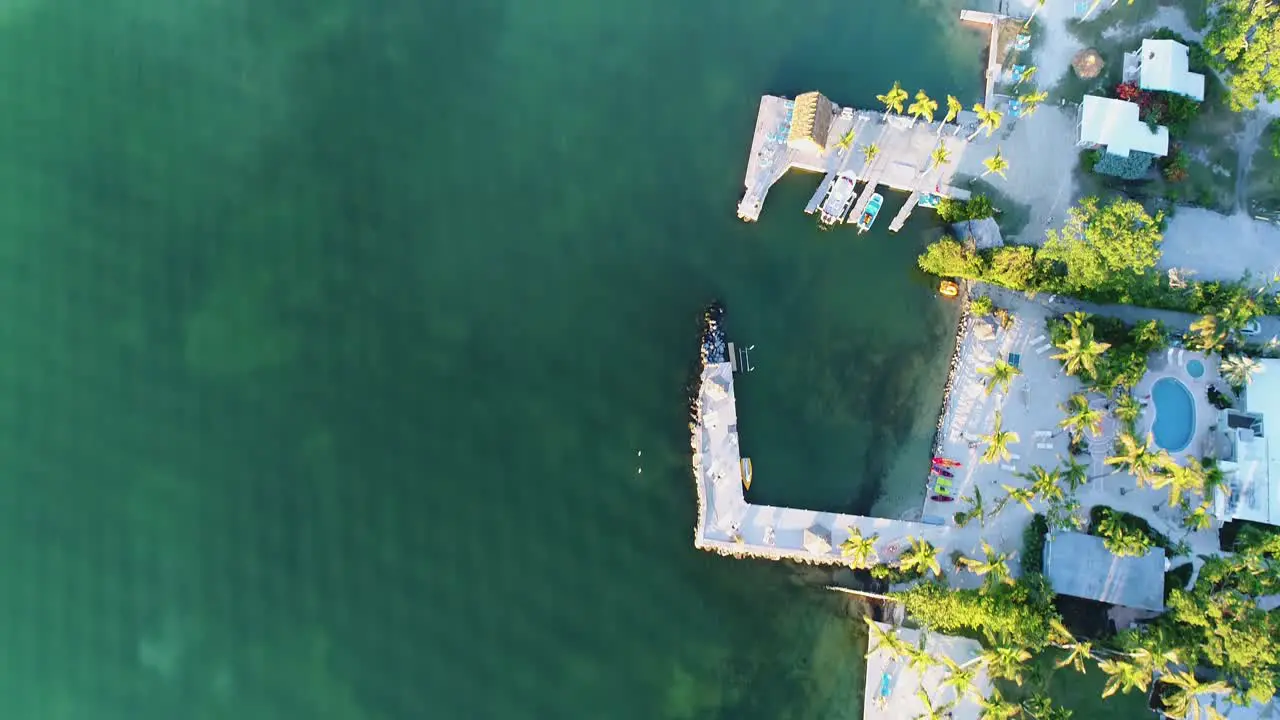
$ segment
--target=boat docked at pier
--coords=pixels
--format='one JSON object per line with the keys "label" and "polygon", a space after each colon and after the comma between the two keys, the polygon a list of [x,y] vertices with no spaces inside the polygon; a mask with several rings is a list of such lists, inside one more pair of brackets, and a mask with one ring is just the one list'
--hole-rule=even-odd
{"label": "boat docked at pier", "polygon": [[832,184],[820,208],[820,224],[829,225],[844,221],[855,199],[856,175],[849,173],[841,173]]}
{"label": "boat docked at pier", "polygon": [[858,228],[859,232],[864,232],[870,229],[874,223],[883,204],[884,198],[880,193],[874,193],[858,221]]}

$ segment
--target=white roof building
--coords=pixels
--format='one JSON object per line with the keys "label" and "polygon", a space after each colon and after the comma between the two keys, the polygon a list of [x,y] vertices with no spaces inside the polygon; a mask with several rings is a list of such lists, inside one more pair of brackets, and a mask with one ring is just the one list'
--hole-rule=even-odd
{"label": "white roof building", "polygon": [[1254,373],[1244,393],[1243,412],[1232,410],[1224,411],[1219,426],[1225,430],[1232,455],[1231,460],[1220,464],[1227,478],[1230,494],[1216,498],[1218,507],[1224,509],[1217,514],[1225,519],[1243,519],[1280,526],[1280,360],[1259,359],[1263,370]]}
{"label": "white roof building", "polygon": [[1189,72],[1189,51],[1187,46],[1172,40],[1152,40],[1148,39],[1143,41],[1136,60],[1139,71],[1138,86],[1145,90],[1165,91],[1186,96],[1198,101],[1204,101],[1205,78],[1203,74]]}
{"label": "white roof building", "polygon": [[1079,137],[1078,146],[1105,147],[1106,152],[1122,157],[1128,157],[1130,152],[1135,150],[1158,156],[1168,155],[1169,142],[1168,129],[1163,126],[1157,126],[1154,132],[1139,117],[1139,106],[1132,102],[1090,95],[1083,98],[1078,121]]}

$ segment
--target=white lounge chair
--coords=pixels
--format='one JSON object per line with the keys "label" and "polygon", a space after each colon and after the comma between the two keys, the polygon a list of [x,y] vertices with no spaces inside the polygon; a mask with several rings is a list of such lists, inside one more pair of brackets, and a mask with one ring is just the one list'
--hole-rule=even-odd
{"label": "white lounge chair", "polygon": [[1028,343],[1029,346],[1034,346],[1041,342],[1045,339],[1045,334],[1041,334],[1031,339]]}
{"label": "white lounge chair", "polygon": [[1036,350],[1036,355],[1041,355],[1053,348],[1052,343],[1048,343],[1041,347]]}
{"label": "white lounge chair", "polygon": [[1053,431],[1049,430],[1037,430],[1034,435],[1038,438],[1049,438],[1053,436]]}
{"label": "white lounge chair", "polygon": [[1051,443],[1037,443],[1037,448],[1043,450],[1053,450],[1055,446]]}
{"label": "white lounge chair", "polygon": [[1013,473],[1017,473],[1017,469],[1014,465],[1005,463],[1007,464],[1001,464],[1000,467],[1002,470]]}
{"label": "white lounge chair", "polygon": [[1015,462],[1021,459],[1021,456],[1018,454],[1011,454],[1010,456],[1010,460]]}

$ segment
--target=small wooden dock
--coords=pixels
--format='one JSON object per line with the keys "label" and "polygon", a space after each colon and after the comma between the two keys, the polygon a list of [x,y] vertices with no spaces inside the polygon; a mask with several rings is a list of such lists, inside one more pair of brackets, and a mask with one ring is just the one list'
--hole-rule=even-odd
{"label": "small wooden dock", "polygon": [[988,63],[985,74],[985,84],[984,107],[992,108],[995,98],[995,85],[1003,69],[1000,62],[998,42],[1000,31],[1000,22],[1007,17],[993,13],[970,10],[962,10],[960,14],[961,22],[989,25],[990,30]]}
{"label": "small wooden dock", "polygon": [[906,202],[894,218],[889,227],[889,232],[897,232],[902,228],[910,214],[918,204],[921,196],[921,191],[917,190],[911,193]]}

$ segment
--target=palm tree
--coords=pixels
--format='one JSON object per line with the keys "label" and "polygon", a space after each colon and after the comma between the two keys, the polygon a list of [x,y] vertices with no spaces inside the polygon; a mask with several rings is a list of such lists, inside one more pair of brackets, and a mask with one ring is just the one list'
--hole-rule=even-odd
{"label": "palm tree", "polygon": [[949,720],[951,717],[951,710],[957,704],[954,701],[940,706],[935,706],[933,702],[923,687],[917,690],[917,696],[920,700],[924,708],[923,712],[915,716],[914,720]]}
{"label": "palm tree", "polygon": [[1153,450],[1153,438],[1149,432],[1144,441],[1140,441],[1133,435],[1127,432],[1117,436],[1117,455],[1105,459],[1105,464],[1122,467],[1135,476],[1140,486],[1152,483],[1162,464],[1161,455]]}
{"label": "palm tree", "polygon": [[938,146],[932,152],[930,156],[930,164],[921,176],[926,175],[935,168],[939,168],[943,165],[949,163],[950,159],[950,152],[946,147],[944,142],[940,141]]}
{"label": "palm tree", "polygon": [[1031,483],[1030,490],[1034,497],[1038,496],[1048,500],[1063,499],[1063,490],[1059,484],[1060,476],[1057,470],[1048,470],[1039,465],[1033,465],[1029,472],[1018,475]]}
{"label": "palm tree", "polygon": [[923,573],[927,570],[932,570],[935,575],[941,575],[941,567],[937,558],[939,550],[930,543],[922,539],[916,538],[910,538],[911,546],[899,557],[899,566],[903,571],[918,570]]}
{"label": "palm tree", "polygon": [[1211,714],[1201,706],[1200,697],[1204,695],[1222,695],[1231,692],[1231,686],[1224,681],[1200,682],[1191,671],[1173,671],[1161,675],[1161,682],[1174,688],[1174,692],[1163,694],[1162,701],[1165,716],[1181,720],[1188,718],[1199,720],[1203,715],[1208,718],[1219,714],[1215,711]]}
{"label": "palm tree", "polygon": [[907,99],[908,95],[901,87],[899,81],[894,81],[893,85],[889,92],[885,94],[876,96],[879,101],[886,106],[886,111],[884,116],[886,120],[890,112],[902,113],[903,107],[903,102]]}
{"label": "palm tree", "polygon": [[1091,320],[1092,314],[1082,311],[1074,311],[1065,314],[1064,318],[1068,323],[1070,327],[1076,330],[1084,327]]}
{"label": "palm tree", "polygon": [[1006,484],[1001,485],[1006,490],[1008,499],[1020,503],[1027,508],[1029,512],[1035,513],[1034,507],[1030,504],[1036,497],[1035,493],[1029,488],[1016,488]]}
{"label": "palm tree", "polygon": [[946,123],[954,121],[958,117],[958,113],[963,109],[963,105],[958,99],[951,95],[947,95],[947,112],[944,118],[940,123],[937,133],[940,136],[941,131]]}
{"label": "palm tree", "polygon": [[1068,487],[1073,492],[1089,481],[1088,473],[1089,465],[1079,462],[1072,456],[1062,460],[1063,463],[1058,472]]}
{"label": "palm tree", "polygon": [[1208,314],[1188,326],[1192,333],[1188,343],[1191,347],[1208,352],[1217,352],[1223,348],[1230,335],[1230,330],[1220,325],[1218,316]]}
{"label": "palm tree", "polygon": [[1183,517],[1183,526],[1192,531],[1201,531],[1209,529],[1211,527],[1213,516],[1212,514],[1213,506],[1211,501],[1206,500],[1197,506]]}
{"label": "palm tree", "polygon": [[966,496],[960,499],[970,504],[969,510],[963,511],[964,519],[963,523],[957,523],[962,526],[975,518],[979,520],[980,526],[985,527],[985,520],[987,515],[984,511],[984,506],[980,488],[975,485],[973,496]]}
{"label": "palm tree", "polygon": [[1132,432],[1132,427],[1140,416],[1142,409],[1141,405],[1131,393],[1127,392],[1123,392],[1116,398],[1113,409],[1113,413],[1119,421],[1130,427],[1130,432]]}
{"label": "palm tree", "polygon": [[905,656],[907,660],[908,667],[918,674],[922,676],[930,669],[938,664],[938,660],[929,652],[924,648],[924,635],[920,636],[919,645],[910,647]]}
{"label": "palm tree", "polygon": [[1024,648],[1019,646],[1001,644],[984,650],[978,657],[986,664],[990,677],[1011,680],[1021,687],[1023,677],[1024,663],[1031,659],[1031,653]]}
{"label": "palm tree", "polygon": [[998,387],[1007,392],[1014,377],[1021,374],[1021,370],[1004,360],[996,360],[992,365],[978,369],[978,373],[989,378],[985,391],[988,396]]}
{"label": "palm tree", "polygon": [[961,666],[948,656],[943,655],[938,658],[949,673],[939,684],[943,687],[951,687],[955,694],[952,702],[958,702],[966,696],[972,696],[976,699],[982,698],[977,693],[976,681],[979,668],[975,666]]}
{"label": "palm tree", "polygon": [[869,632],[868,652],[866,657],[870,658],[877,650],[882,650],[893,657],[906,657],[915,647],[900,637],[894,629],[883,629],[868,616],[864,616],[864,620],[868,626]]}
{"label": "palm tree", "polygon": [[1096,363],[1098,358],[1110,347],[1109,343],[1094,341],[1093,336],[1093,329],[1091,324],[1086,324],[1077,325],[1072,323],[1071,336],[1057,345],[1063,352],[1051,357],[1063,362],[1065,371],[1069,375],[1073,375],[1082,368],[1092,376],[1096,374]]}
{"label": "palm tree", "polygon": [[1029,81],[1037,73],[1037,66],[1028,66],[1022,70],[1014,87],[1015,89],[1020,86],[1024,82]]}
{"label": "palm tree", "polygon": [[1011,460],[1011,453],[1008,446],[1020,440],[1018,433],[1011,431],[1005,431],[1002,427],[1002,414],[996,413],[995,422],[991,434],[980,436],[979,438],[988,445],[981,459],[983,463],[992,463],[998,459]]}
{"label": "palm tree", "polygon": [[1135,689],[1145,692],[1149,688],[1152,678],[1151,670],[1126,658],[1111,658],[1099,661],[1099,667],[1101,671],[1108,675],[1102,695],[1104,699],[1120,691],[1126,693]]}
{"label": "palm tree", "polygon": [[1181,497],[1184,492],[1199,494],[1204,494],[1206,475],[1206,471],[1199,459],[1192,456],[1185,457],[1185,464],[1180,464],[1170,456],[1165,455],[1158,458],[1165,472],[1153,478],[1152,487],[1156,489],[1169,488],[1169,507],[1177,507],[1180,503]]}
{"label": "palm tree", "polygon": [[980,122],[979,126],[975,130],[966,140],[972,140],[981,130],[986,129],[989,138],[1000,126],[1003,115],[999,112],[994,110],[989,110],[980,103],[976,103],[973,107],[973,111],[978,115]]}
{"label": "palm tree", "polygon": [[866,159],[867,166],[869,167],[880,153],[880,147],[875,143],[871,143],[863,147],[863,152]]}
{"label": "palm tree", "polygon": [[914,97],[914,101],[908,108],[908,113],[917,120],[923,116],[929,124],[933,121],[934,113],[938,107],[938,103],[931,99],[922,89],[917,91]]}
{"label": "palm tree", "polygon": [[979,701],[982,711],[979,720],[1010,720],[1018,716],[1022,709],[1020,705],[1007,701],[997,687],[993,687],[991,695]]}
{"label": "palm tree", "polygon": [[1262,372],[1264,368],[1258,360],[1244,355],[1236,354],[1223,357],[1218,369],[1224,380],[1234,387],[1239,388],[1247,385],[1255,373]]}
{"label": "palm tree", "polygon": [[1012,553],[997,553],[985,540],[982,545],[985,559],[980,560],[972,558],[961,557],[959,562],[976,575],[981,577],[989,575],[992,582],[998,582],[1012,585],[1008,563],[1012,558]]}
{"label": "palm tree", "polygon": [[1005,173],[1009,166],[1008,162],[1003,158],[999,146],[994,156],[984,159],[983,164],[986,170],[982,175],[983,176],[994,172],[1007,180]]}
{"label": "palm tree", "polygon": [[1018,101],[1022,104],[1021,116],[1029,116],[1033,115],[1040,105],[1047,99],[1048,95],[1047,91],[1041,90],[1022,95],[1018,97]]}
{"label": "palm tree", "polygon": [[855,569],[863,568],[876,563],[875,543],[878,539],[878,533],[868,538],[864,538],[858,529],[850,527],[849,536],[840,546],[843,556],[850,559],[851,566]]}
{"label": "palm tree", "polygon": [[841,151],[848,151],[853,145],[856,137],[856,130],[850,129],[841,139],[837,144]]}
{"label": "palm tree", "polygon": [[1088,398],[1083,394],[1077,393],[1070,396],[1067,403],[1059,406],[1068,415],[1059,423],[1060,427],[1069,431],[1073,437],[1081,437],[1086,431],[1095,437],[1099,436],[1102,431],[1102,422],[1105,414],[1103,410],[1091,407]]}
{"label": "palm tree", "polygon": [[1038,0],[1037,5],[1033,9],[1033,11],[1028,19],[1024,25],[1023,30],[1025,31],[1029,26],[1033,20],[1038,11],[1044,7],[1046,0]]}
{"label": "palm tree", "polygon": [[1080,673],[1086,672],[1086,660],[1092,658],[1092,643],[1088,641],[1078,641],[1059,619],[1054,618],[1050,620],[1051,633],[1053,642],[1065,647],[1069,653],[1065,657],[1055,663],[1055,667],[1059,669],[1070,665]]}

